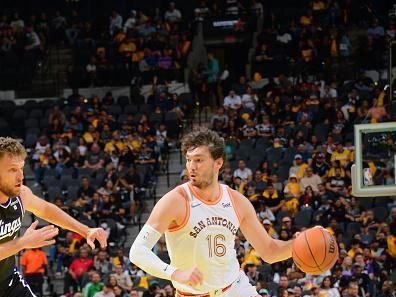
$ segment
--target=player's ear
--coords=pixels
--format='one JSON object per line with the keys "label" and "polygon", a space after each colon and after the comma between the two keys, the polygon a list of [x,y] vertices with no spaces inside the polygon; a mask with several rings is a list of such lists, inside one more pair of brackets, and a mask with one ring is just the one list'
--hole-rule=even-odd
{"label": "player's ear", "polygon": [[217,158],[215,161],[216,166],[218,169],[219,171],[220,169],[221,168],[222,168],[224,162],[223,158],[219,157],[221,158]]}

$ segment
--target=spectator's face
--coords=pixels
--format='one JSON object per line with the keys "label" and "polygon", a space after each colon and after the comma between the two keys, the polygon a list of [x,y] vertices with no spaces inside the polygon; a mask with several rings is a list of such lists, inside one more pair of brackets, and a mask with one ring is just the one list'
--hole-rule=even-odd
{"label": "spectator's face", "polygon": [[257,266],[253,264],[252,264],[248,266],[248,273],[253,274],[257,271]]}
{"label": "spectator's face", "polygon": [[349,257],[344,258],[344,262],[343,260],[344,265],[349,266],[353,265],[352,264],[352,260],[351,257],[347,256]]}
{"label": "spectator's face", "polygon": [[100,148],[97,144],[93,144],[91,148],[92,153],[97,154],[100,152]]}
{"label": "spectator's face", "polygon": [[230,98],[231,97],[234,97],[235,95],[235,91],[231,90],[229,93]]}
{"label": "spectator's face", "polygon": [[325,279],[324,277],[323,283],[323,287],[328,288],[330,288],[331,284],[331,282],[329,278],[327,276]]}
{"label": "spectator's face", "polygon": [[81,185],[84,189],[85,188],[89,187],[89,182],[88,178],[83,178],[81,181]]}
{"label": "spectator's face", "polygon": [[284,217],[282,220],[283,227],[284,225],[286,228],[290,228],[291,226],[291,218],[289,217]]}
{"label": "spectator's face", "polygon": [[361,254],[357,255],[356,254],[355,261],[358,263],[363,263],[364,261],[363,255],[359,255]]}
{"label": "spectator's face", "polygon": [[335,176],[337,177],[341,177],[341,169],[340,168],[336,168],[335,171]]}
{"label": "spectator's face", "polygon": [[302,293],[302,291],[301,287],[297,286],[295,286],[294,289],[295,295],[294,293],[295,297],[300,297]]}
{"label": "spectator's face", "polygon": [[41,136],[39,139],[39,142],[41,146],[43,146],[47,145],[48,142],[46,137],[45,136]]}
{"label": "spectator's face", "polygon": [[279,286],[283,288],[287,288],[288,286],[288,278],[285,276],[281,276],[279,283]]}
{"label": "spectator's face", "polygon": [[394,222],[396,219],[396,207],[394,207],[393,209],[392,207],[391,213],[391,217]]}
{"label": "spectator's face", "polygon": [[166,294],[166,296],[170,296],[169,297],[173,296],[174,292],[174,290],[172,286],[170,285],[166,285],[164,288],[164,290]]}
{"label": "spectator's face", "polygon": [[118,274],[122,274],[123,272],[122,266],[121,265],[117,265],[116,268],[116,273]]}
{"label": "spectator's face", "polygon": [[87,258],[88,256],[88,251],[87,250],[83,248],[83,249],[80,250],[80,258]]}
{"label": "spectator's face", "polygon": [[105,285],[104,285],[102,290],[103,290],[104,293],[108,294],[113,291],[112,288],[108,287]]}
{"label": "spectator's face", "polygon": [[98,254],[98,258],[101,262],[102,261],[106,259],[106,252],[102,251],[101,250]]}
{"label": "spectator's face", "polygon": [[368,212],[367,210],[367,217],[369,218],[373,218],[374,216],[373,217],[373,212],[369,210]]}
{"label": "spectator's face", "polygon": [[270,123],[269,118],[268,116],[264,116],[263,119],[263,123],[264,125],[268,125]]}
{"label": "spectator's face", "polygon": [[267,188],[270,195],[274,194],[274,188],[275,187],[271,186]]}
{"label": "spectator's face", "polygon": [[238,163],[238,167],[242,170],[244,170],[246,166],[246,164],[244,160],[240,160]]}
{"label": "spectator's face", "polygon": [[131,292],[130,290],[130,297],[138,297],[139,295],[137,291],[136,290],[132,290]]}
{"label": "spectator's face", "polygon": [[94,274],[93,272],[92,278],[92,282],[94,283],[98,283],[102,280],[101,279],[99,274],[95,272]]}
{"label": "spectator's face", "polygon": [[348,289],[350,296],[354,297],[352,296],[358,296],[359,294],[359,288],[357,284],[350,284],[349,287],[349,291]]}

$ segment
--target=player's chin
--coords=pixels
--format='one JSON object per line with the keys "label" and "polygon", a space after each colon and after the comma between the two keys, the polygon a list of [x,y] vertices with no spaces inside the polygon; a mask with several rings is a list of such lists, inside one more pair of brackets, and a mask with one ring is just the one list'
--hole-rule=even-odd
{"label": "player's chin", "polygon": [[13,195],[14,194],[13,196],[17,196],[20,195],[21,191],[22,185],[17,185],[14,187],[14,191]]}

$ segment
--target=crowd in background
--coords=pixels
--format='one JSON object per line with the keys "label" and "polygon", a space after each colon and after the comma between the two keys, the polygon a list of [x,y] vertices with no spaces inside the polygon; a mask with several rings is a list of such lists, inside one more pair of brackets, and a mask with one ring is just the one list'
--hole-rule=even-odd
{"label": "crowd in background", "polygon": [[33,78],[34,74],[39,67],[41,62],[45,56],[50,36],[55,28],[56,18],[50,20],[46,14],[42,13],[40,16],[32,15],[27,18],[22,19],[18,12],[14,12],[12,15],[2,14],[0,18],[0,65],[1,69],[0,74],[0,89],[14,89],[20,84],[28,84]]}
{"label": "crowd in background", "polygon": [[191,35],[187,20],[183,18],[181,12],[176,7],[174,2],[170,2],[166,10],[162,11],[159,7],[154,8],[151,13],[147,14],[140,10],[131,10],[128,15],[122,15],[114,9],[111,13],[107,26],[101,23],[95,23],[91,21],[84,21],[79,18],[77,11],[73,11],[72,26],[66,29],[67,42],[74,46],[74,64],[69,70],[69,82],[73,87],[104,85],[128,85],[133,77],[142,77],[144,83],[148,83],[154,75],[167,80],[183,80],[182,70],[185,66],[191,43]]}
{"label": "crowd in background", "polygon": [[[332,270],[318,276],[303,273],[290,260],[269,265],[263,262],[239,232],[234,245],[241,265],[261,296],[393,297],[395,290],[396,226],[396,207],[393,197],[378,197],[363,200],[352,196],[350,167],[354,161],[353,125],[357,123],[373,123],[391,120],[380,70],[386,67],[387,42],[394,37],[394,24],[387,21],[381,4],[374,1],[302,1],[281,11],[277,4],[227,0],[223,7],[230,14],[252,6],[264,15],[264,28],[258,39],[257,51],[252,57],[252,78],[229,72],[213,53],[208,53],[208,64],[193,69],[190,79],[191,100],[216,109],[208,125],[226,139],[226,163],[219,180],[244,194],[252,203],[263,226],[272,237],[287,241],[296,232],[313,225],[322,225],[337,238],[341,255]],[[63,279],[65,296],[142,296],[170,297],[176,295],[170,283],[152,278],[130,263],[121,240],[125,235],[125,225],[136,223],[136,214],[153,184],[167,154],[170,125],[184,123],[185,117],[191,111],[177,95],[169,93],[163,74],[183,63],[183,51],[189,41],[176,8],[170,4],[167,11],[158,11],[149,18],[143,11],[131,12],[127,18],[113,11],[109,20],[99,30],[91,23],[80,20],[77,14],[66,22],[59,11],[57,36],[75,47],[79,54],[76,61],[86,73],[86,84],[93,85],[109,82],[102,76],[102,66],[119,68],[133,76],[136,71],[154,71],[145,78],[154,84],[146,105],[136,106],[125,99],[113,98],[111,92],[103,98],[86,98],[77,94],[45,110],[48,125],[39,126],[41,135],[32,147],[31,165],[35,173],[35,188],[43,191],[46,197],[87,224],[101,225],[108,231],[110,246],[108,250],[90,250],[82,238],[70,232],[62,234],[48,256],[38,251],[27,252],[22,257],[21,264],[34,289],[39,293],[41,284],[35,277],[44,275],[44,267],[54,275]],[[373,174],[379,184],[395,184],[394,169],[369,164]],[[216,15],[220,9],[202,0],[195,12],[195,21],[204,21],[207,15]],[[163,261],[170,261],[162,238],[154,250]],[[365,31],[364,38],[356,41],[348,35],[357,27]],[[377,71],[379,84],[364,71]],[[188,181],[188,176],[182,174],[180,183]],[[32,269],[29,257],[38,265]],[[172,114],[174,121],[167,121]]]}

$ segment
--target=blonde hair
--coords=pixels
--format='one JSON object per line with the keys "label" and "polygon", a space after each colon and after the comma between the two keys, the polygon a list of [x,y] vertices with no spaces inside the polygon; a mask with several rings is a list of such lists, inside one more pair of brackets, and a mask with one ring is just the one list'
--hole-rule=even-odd
{"label": "blonde hair", "polygon": [[4,157],[7,154],[13,156],[21,156],[25,159],[27,154],[23,145],[18,141],[17,140],[10,137],[0,137],[0,159]]}

